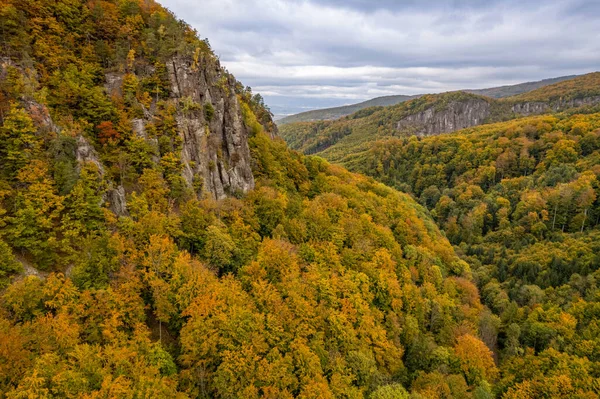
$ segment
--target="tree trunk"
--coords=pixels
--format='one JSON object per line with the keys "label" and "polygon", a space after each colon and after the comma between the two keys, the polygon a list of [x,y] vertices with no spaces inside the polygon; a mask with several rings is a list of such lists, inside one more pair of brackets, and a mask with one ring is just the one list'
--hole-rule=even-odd
{"label": "tree trunk", "polygon": [[587,218],[587,214],[588,210],[587,207],[584,211],[584,217],[582,222],[581,231],[582,232],[583,232],[585,224]]}

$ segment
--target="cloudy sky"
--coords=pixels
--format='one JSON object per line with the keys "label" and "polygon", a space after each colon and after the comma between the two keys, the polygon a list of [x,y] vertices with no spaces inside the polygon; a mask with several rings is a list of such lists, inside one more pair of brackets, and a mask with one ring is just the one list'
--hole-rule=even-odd
{"label": "cloudy sky", "polygon": [[427,93],[469,88],[483,88],[600,70],[600,0],[260,0],[159,0],[166,6],[197,29],[201,37],[207,37],[226,68],[241,81],[263,95],[275,114],[288,114],[310,109],[354,103],[382,95]]}

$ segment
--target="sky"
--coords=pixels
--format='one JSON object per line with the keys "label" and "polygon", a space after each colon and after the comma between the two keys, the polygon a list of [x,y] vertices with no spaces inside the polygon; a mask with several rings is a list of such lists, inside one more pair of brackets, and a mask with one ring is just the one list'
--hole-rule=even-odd
{"label": "sky", "polygon": [[385,95],[432,93],[454,90],[494,87],[600,70],[600,0],[292,0],[158,0],[164,5],[196,29],[202,38],[207,38],[222,64],[243,83],[262,95],[274,114],[279,116],[319,108],[350,104]]}

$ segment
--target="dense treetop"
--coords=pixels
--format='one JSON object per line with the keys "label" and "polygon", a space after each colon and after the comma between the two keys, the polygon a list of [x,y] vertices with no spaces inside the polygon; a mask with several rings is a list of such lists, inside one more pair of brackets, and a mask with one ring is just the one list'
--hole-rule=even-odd
{"label": "dense treetop", "polygon": [[[508,398],[561,397],[597,397],[599,332],[597,311],[600,291],[597,285],[600,272],[600,116],[593,108],[550,115],[535,116],[471,128],[451,134],[423,138],[403,137],[374,140],[362,151],[344,153],[342,160],[349,169],[370,175],[380,181],[410,194],[428,209],[464,261],[469,264],[489,314],[481,317],[483,337],[489,336],[497,360],[501,378],[494,386],[495,394]],[[323,151],[325,157],[334,152]]]}
{"label": "dense treetop", "polygon": [[[297,154],[273,135],[270,113],[261,100],[219,66],[218,58],[190,27],[152,0],[0,0],[0,398],[478,398],[596,398],[600,393],[600,291],[596,282],[600,276],[600,115],[589,109],[516,119],[438,137],[416,138],[395,129],[399,118],[434,107],[441,110],[454,101],[482,100],[497,109],[495,119],[515,119],[495,100],[460,92],[424,97],[398,106],[369,108],[335,122],[301,125],[287,136],[294,147],[344,162],[355,174],[322,158]],[[190,113],[207,122],[216,116],[214,106],[175,96],[169,66],[177,58],[200,74],[218,70],[216,86],[233,97],[248,135],[256,188],[219,201],[201,193],[201,181],[186,182],[182,175],[182,145],[186,132],[179,121]],[[115,214],[108,193],[121,186],[128,209]],[[147,119],[145,137],[135,133],[133,120]],[[566,82],[565,90],[580,90],[580,83]]]}
{"label": "dense treetop", "polygon": [[[218,59],[192,29],[152,0],[68,1],[1,0],[0,150],[0,397],[5,398],[197,398],[345,398],[464,397],[488,398],[501,377],[494,359],[494,321],[482,304],[469,264],[461,259],[425,209],[410,196],[317,158],[289,151],[282,140],[270,138],[270,116],[261,99],[222,70],[221,90],[236,94],[249,138],[256,188],[247,194],[216,201],[183,181],[181,156],[182,130],[177,118],[193,112],[210,121],[215,109],[174,96],[167,66],[175,58],[185,58],[192,69],[203,71],[218,67]],[[112,212],[108,191],[123,186],[128,210],[119,216]],[[133,119],[150,118],[144,138],[133,132]],[[502,386],[510,389],[525,378]]]}

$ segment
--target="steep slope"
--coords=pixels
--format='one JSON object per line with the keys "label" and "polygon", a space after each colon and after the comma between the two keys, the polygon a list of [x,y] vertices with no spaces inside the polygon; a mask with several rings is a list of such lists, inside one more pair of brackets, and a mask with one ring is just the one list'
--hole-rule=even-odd
{"label": "steep slope", "polygon": [[[82,16],[69,23],[82,26],[68,32],[67,40],[78,41],[85,35],[93,35],[97,40],[95,46],[109,46],[101,52],[92,45],[77,47],[56,45],[67,28],[61,25],[51,26],[43,35],[35,29],[43,29],[55,19],[67,18],[60,6],[26,4],[32,7],[22,17],[31,23],[23,27],[9,26],[9,53],[18,55],[4,58],[0,68],[6,98],[22,84],[39,85],[49,91],[47,99],[36,98],[29,90],[21,95],[28,109],[50,107],[45,123],[57,134],[69,127],[60,126],[59,120],[72,116],[78,127],[70,129],[80,147],[76,152],[92,154],[87,147],[93,148],[111,184],[125,187],[129,193],[134,187],[134,174],[122,169],[134,169],[138,172],[150,163],[169,164],[181,160],[182,171],[169,170],[171,183],[179,185],[180,190],[188,189],[212,194],[216,199],[239,192],[245,193],[254,187],[247,137],[248,132],[243,122],[243,105],[257,108],[251,93],[247,93],[235,79],[223,69],[206,43],[196,38],[188,27],[183,27],[165,10],[146,5],[147,25],[137,14],[142,7],[135,2],[114,5],[98,3],[70,7]],[[132,159],[123,149],[129,146],[145,147],[146,159]],[[276,129],[267,112],[261,111],[261,123],[272,132]],[[129,18],[121,30],[110,19]],[[44,21],[37,21],[32,17],[36,12],[49,14]],[[14,9],[8,4],[4,9],[8,17],[14,16]],[[2,112],[7,112],[6,101]],[[35,60],[32,66],[28,56]],[[149,49],[148,42],[155,46]]]}
{"label": "steep slope", "polygon": [[[600,298],[597,282],[600,275],[600,112],[581,115],[534,116],[513,121],[471,128],[452,134],[421,139],[415,137],[384,140],[376,143],[367,151],[348,158],[346,164],[353,170],[368,174],[385,183],[410,193],[429,209],[440,227],[472,266],[484,302],[498,317],[495,325],[500,333],[500,368],[504,376],[496,387],[497,395],[507,398],[518,398],[547,394],[551,397],[569,398],[595,395],[592,381],[599,376],[594,370],[600,365],[597,349],[600,344],[598,323]],[[571,371],[575,364],[582,374]]]}
{"label": "steep slope", "polygon": [[[408,96],[404,95],[378,97],[361,103],[346,106],[315,110],[301,113],[283,118],[276,122],[278,125],[282,125],[299,122],[308,122],[330,120],[335,120],[354,113],[366,108],[378,106],[389,106],[399,104],[421,96],[421,95]],[[578,77],[575,75],[571,75],[557,78],[545,79],[540,81],[483,89],[467,90],[463,90],[464,92],[497,99],[514,96],[560,82]]]}
{"label": "steep slope", "polygon": [[290,124],[281,126],[281,134],[291,147],[309,154],[318,154],[332,161],[341,162],[346,155],[352,155],[367,149],[373,141],[388,137],[417,135],[421,137],[448,133],[469,127],[531,115],[556,112],[584,107],[590,108],[600,104],[598,74],[594,73],[551,85],[535,91],[529,96],[523,95],[496,100],[463,92],[453,92],[436,95],[426,95],[414,100],[389,107],[365,109],[336,121]]}
{"label": "steep slope", "polygon": [[308,154],[317,153],[331,160],[338,160],[348,153],[358,152],[372,141],[386,137],[391,137],[401,134],[415,134],[420,135],[446,133],[458,128],[472,126],[476,123],[482,123],[490,114],[493,100],[462,92],[453,92],[439,95],[426,95],[414,100],[393,106],[368,108],[336,121],[308,122],[284,125],[280,127],[281,135],[292,148]]}
{"label": "steep slope", "polygon": [[[236,81],[219,67],[217,62],[209,66],[214,60],[199,57],[197,61],[183,58],[174,58],[167,66],[171,85],[172,97],[180,103],[176,113],[177,129],[181,138],[181,155],[183,166],[183,176],[190,187],[195,183],[201,184],[203,190],[210,192],[218,199],[237,192],[245,193],[255,187],[250,162],[250,156],[247,139],[248,131],[243,122],[242,106],[236,95]],[[155,115],[149,112],[143,124],[150,124]],[[194,67],[196,61],[200,66]]]}
{"label": "steep slope", "polygon": [[579,76],[577,75],[570,75],[561,77],[546,79],[539,81],[522,83],[520,84],[503,86],[484,89],[463,90],[470,93],[493,98],[497,99],[515,96],[535,90],[540,88],[576,78]]}
{"label": "steep slope", "polygon": [[395,128],[400,131],[406,131],[411,132],[418,136],[425,136],[449,133],[454,131],[481,124],[489,117],[493,103],[486,98],[473,96],[463,95],[460,92],[456,94],[443,95],[436,99],[435,103],[421,111],[413,109],[405,116],[401,116],[396,124]]}
{"label": "steep slope", "polygon": [[152,0],[5,0],[0,3],[0,21],[3,38],[0,89],[0,398],[146,397],[151,398],[353,398],[418,395],[439,391],[455,397],[470,397],[474,391],[489,396],[498,372],[493,359],[493,339],[478,332],[483,310],[468,264],[461,260],[425,210],[409,196],[316,158],[304,156],[286,149],[261,101],[220,67],[216,56],[191,28]]}
{"label": "steep slope", "polygon": [[[427,208],[460,254],[471,266],[484,303],[492,312],[481,320],[482,331],[490,331],[497,349],[501,378],[494,387],[496,397],[511,398],[546,395],[559,398],[596,396],[594,384],[600,359],[597,355],[600,332],[597,326],[600,268],[600,118],[597,107],[583,107],[552,115],[532,116],[505,122],[473,127],[449,134],[419,137],[412,130],[397,138],[390,137],[394,123],[380,126],[371,121],[348,118],[329,124],[323,131],[332,132],[344,125],[349,128],[345,138],[318,154],[340,160],[351,170],[367,174],[384,183],[409,193]],[[568,105],[585,105],[596,92],[594,74],[560,88],[551,88],[550,95],[538,92],[533,96],[496,102],[491,113],[508,112],[517,104],[527,104],[536,112],[550,112]],[[407,114],[397,112],[402,109],[412,115],[436,114],[447,109],[452,100],[437,108],[439,98],[432,97],[433,104],[422,98],[413,102],[414,111],[406,111],[409,103],[379,111],[378,120],[391,121],[404,120]],[[359,146],[353,146],[359,131],[350,128],[367,128]],[[531,105],[539,102],[546,106],[538,111]],[[462,97],[463,102],[474,98]]]}

